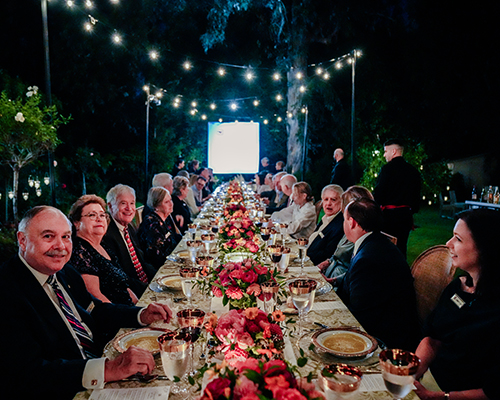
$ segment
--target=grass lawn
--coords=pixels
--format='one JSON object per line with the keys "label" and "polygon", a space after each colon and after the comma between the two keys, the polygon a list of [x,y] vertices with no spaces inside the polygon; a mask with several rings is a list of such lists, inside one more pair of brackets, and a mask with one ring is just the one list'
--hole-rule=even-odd
{"label": "grass lawn", "polygon": [[408,244],[408,255],[407,253],[408,264],[411,266],[416,257],[425,250],[435,245],[444,244],[451,238],[455,221],[450,219],[442,218],[439,215],[439,210],[438,206],[423,206],[420,210],[414,217],[414,222],[416,229],[410,233]]}

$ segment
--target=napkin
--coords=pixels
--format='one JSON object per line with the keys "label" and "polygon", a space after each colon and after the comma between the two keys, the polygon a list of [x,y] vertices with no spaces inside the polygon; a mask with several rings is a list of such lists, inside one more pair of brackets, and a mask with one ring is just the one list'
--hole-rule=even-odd
{"label": "napkin", "polygon": [[292,344],[288,335],[285,335],[284,340],[284,352],[283,350],[285,360],[286,360],[292,365],[297,365],[297,359],[296,359]]}
{"label": "napkin", "polygon": [[212,297],[211,304],[211,311],[215,313],[219,317],[223,314],[228,312],[229,311],[229,307],[228,305],[224,306],[222,302],[223,298],[221,297]]}
{"label": "napkin", "polygon": [[159,387],[146,387],[138,388],[116,389],[108,389],[94,390],[89,400],[118,400],[116,399],[125,400],[151,400],[155,399],[162,400],[168,399],[170,390],[170,386],[163,386]]}
{"label": "napkin", "polygon": [[[318,272],[319,270],[320,269],[316,266],[306,266],[308,267],[304,267],[304,272]],[[300,273],[301,269],[300,267],[289,267],[289,269],[288,269],[290,273]]]}
{"label": "napkin", "polygon": [[343,302],[341,301],[329,301],[325,302],[315,302],[312,309],[315,311],[329,311],[335,309],[347,310],[347,308]]}

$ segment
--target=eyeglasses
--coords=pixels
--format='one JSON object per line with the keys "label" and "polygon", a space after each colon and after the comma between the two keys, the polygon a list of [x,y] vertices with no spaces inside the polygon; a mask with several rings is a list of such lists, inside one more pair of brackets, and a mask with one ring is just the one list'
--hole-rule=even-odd
{"label": "eyeglasses", "polygon": [[82,215],[82,217],[87,217],[92,220],[94,221],[98,218],[102,220],[106,220],[107,218],[107,213],[98,213],[92,212],[85,215]]}

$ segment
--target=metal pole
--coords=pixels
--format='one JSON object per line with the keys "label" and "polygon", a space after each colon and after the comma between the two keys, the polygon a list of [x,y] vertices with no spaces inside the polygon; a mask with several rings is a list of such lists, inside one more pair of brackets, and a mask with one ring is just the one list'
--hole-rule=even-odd
{"label": "metal pole", "polygon": [[355,156],[355,138],[354,134],[355,114],[355,70],[356,64],[357,54],[356,50],[353,50],[352,67],[352,86],[351,109],[351,155],[352,161],[351,159],[352,178],[356,180]]}
{"label": "metal pole", "polygon": [[[47,104],[49,107],[52,105],[51,88],[50,62],[49,47],[48,19],[47,12],[47,0],[41,0],[41,6],[43,26],[43,40],[44,48],[45,70],[45,80],[46,90]],[[53,152],[49,149],[48,154],[49,174],[50,178],[51,200],[51,205],[56,206],[55,178],[54,169],[54,163]]]}
{"label": "metal pole", "polygon": [[302,165],[302,178],[300,179],[304,180],[305,176],[306,163],[307,155],[307,138],[308,118],[308,109],[309,108],[305,107],[305,113],[304,134],[303,144]]}
{"label": "metal pole", "polygon": [[149,162],[149,124],[150,102],[150,93],[148,88],[147,92],[146,111],[146,140],[145,161],[145,194],[147,199],[147,196],[149,182],[148,176]]}

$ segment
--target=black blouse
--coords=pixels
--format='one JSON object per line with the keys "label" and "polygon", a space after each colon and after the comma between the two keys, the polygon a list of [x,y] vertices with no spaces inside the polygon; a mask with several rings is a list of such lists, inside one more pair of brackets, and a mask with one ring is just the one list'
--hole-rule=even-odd
{"label": "black blouse", "polygon": [[145,256],[147,262],[157,269],[158,269],[166,262],[166,257],[170,254],[177,244],[174,233],[174,227],[169,224],[170,217],[164,222],[157,213],[153,211],[144,218],[139,228],[138,235],[140,244]]}
{"label": "black blouse", "polygon": [[130,287],[130,279],[124,271],[119,266],[119,262],[116,256],[102,242],[102,245],[111,258],[111,261],[105,258],[87,241],[77,236],[73,241],[73,249],[70,264],[82,274],[94,275],[99,278],[100,291],[113,303],[130,305],[134,305],[127,289]]}
{"label": "black blouse", "polygon": [[500,328],[500,298],[488,299],[468,293],[462,291],[460,279],[455,279],[444,291],[437,306],[430,315],[426,323],[424,335],[439,340],[442,344],[434,360],[430,365],[430,369],[440,388],[445,391],[459,391],[473,389],[483,389],[487,397],[491,399],[500,399],[500,388],[496,380],[500,374],[500,367],[497,357],[498,343]]}
{"label": "black blouse", "polygon": [[184,234],[188,229],[188,225],[191,224],[191,215],[188,207],[184,201],[179,199],[176,195],[172,195],[173,207],[172,217],[175,221],[177,215],[181,215],[185,221],[181,227],[177,220],[176,222],[181,234]]}

